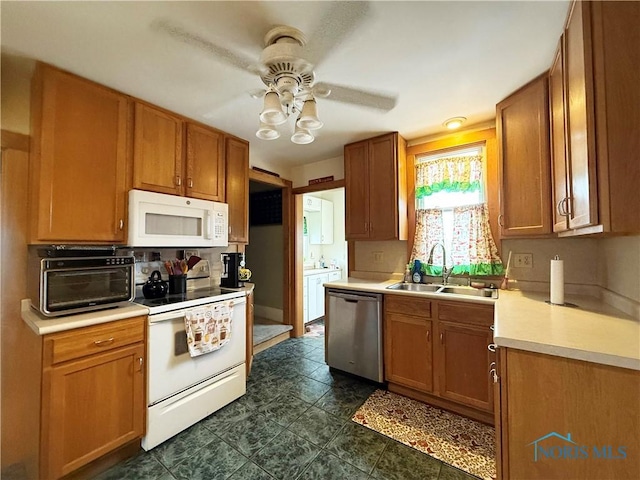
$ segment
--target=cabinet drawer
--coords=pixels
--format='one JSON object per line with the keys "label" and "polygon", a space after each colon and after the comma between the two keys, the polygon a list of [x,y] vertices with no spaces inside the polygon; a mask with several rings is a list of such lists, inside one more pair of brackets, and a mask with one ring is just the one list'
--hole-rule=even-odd
{"label": "cabinet drawer", "polygon": [[426,318],[431,318],[431,301],[425,298],[411,297],[396,295],[384,295],[384,312],[392,312],[415,316]]}
{"label": "cabinet drawer", "polygon": [[494,309],[492,305],[485,305],[469,303],[458,303],[438,302],[438,319],[443,320],[484,326],[488,327],[494,323]]}
{"label": "cabinet drawer", "polygon": [[51,365],[86,356],[122,347],[128,345],[144,341],[144,332],[146,317],[137,317],[129,319],[121,320],[93,326],[47,335],[44,342],[44,360],[45,364]]}

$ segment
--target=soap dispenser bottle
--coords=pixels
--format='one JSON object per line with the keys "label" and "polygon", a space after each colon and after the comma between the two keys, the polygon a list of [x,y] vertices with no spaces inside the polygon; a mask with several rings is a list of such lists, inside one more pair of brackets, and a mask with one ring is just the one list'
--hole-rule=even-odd
{"label": "soap dispenser bottle", "polygon": [[407,263],[404,275],[404,283],[411,283],[412,279],[411,269],[411,265]]}

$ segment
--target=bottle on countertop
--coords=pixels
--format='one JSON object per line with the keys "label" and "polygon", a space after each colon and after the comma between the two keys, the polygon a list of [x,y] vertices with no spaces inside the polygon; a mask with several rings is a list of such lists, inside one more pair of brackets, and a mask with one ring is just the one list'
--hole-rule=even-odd
{"label": "bottle on countertop", "polygon": [[412,282],[411,265],[407,263],[406,268],[404,275],[404,283],[410,283]]}
{"label": "bottle on countertop", "polygon": [[322,255],[321,254],[320,261],[320,268],[325,268],[326,265],[325,264],[324,256]]}

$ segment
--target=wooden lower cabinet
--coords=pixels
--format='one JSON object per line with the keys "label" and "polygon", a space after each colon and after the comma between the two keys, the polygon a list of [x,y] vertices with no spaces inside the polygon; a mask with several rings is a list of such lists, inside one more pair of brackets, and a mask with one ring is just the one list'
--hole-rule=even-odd
{"label": "wooden lower cabinet", "polygon": [[439,396],[487,411],[493,411],[493,386],[487,369],[490,363],[488,346],[492,341],[491,331],[487,328],[444,322],[438,323],[440,345],[438,362],[439,366]]}
{"label": "wooden lower cabinet", "polygon": [[414,296],[384,295],[385,378],[389,383],[389,390],[493,424],[493,385],[489,374],[490,364],[494,359],[487,347],[492,341],[493,305],[431,300]]}
{"label": "wooden lower cabinet", "polygon": [[498,470],[502,479],[638,479],[640,470],[640,371],[501,347],[499,351],[499,367],[500,410],[496,430],[498,442]]}
{"label": "wooden lower cabinet", "polygon": [[432,354],[432,322],[423,318],[395,313],[385,313],[384,327],[385,331],[385,377],[388,381],[426,392],[433,391]]}
{"label": "wooden lower cabinet", "polygon": [[41,418],[40,479],[57,479],[144,435],[146,398],[145,389],[145,350],[144,337],[146,317],[138,317],[100,325],[47,335],[43,339],[42,408]]}

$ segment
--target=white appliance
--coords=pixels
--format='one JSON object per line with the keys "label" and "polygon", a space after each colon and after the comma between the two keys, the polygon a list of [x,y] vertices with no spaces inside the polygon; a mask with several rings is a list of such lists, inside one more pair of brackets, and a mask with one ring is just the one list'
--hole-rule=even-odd
{"label": "white appliance", "polygon": [[129,199],[128,245],[136,247],[207,247],[228,246],[228,204],[165,194],[136,190],[129,190]]}
{"label": "white appliance", "polygon": [[[135,299],[149,308],[147,359],[148,370],[147,395],[147,430],[141,446],[146,450],[150,450],[180,432],[233,401],[246,393],[246,301],[245,292],[231,292],[213,288],[195,290],[182,294],[153,300]],[[218,350],[195,357],[190,356],[187,344],[184,321],[185,314],[189,308],[212,304],[230,299],[234,302],[231,320],[231,336],[229,341]]]}

